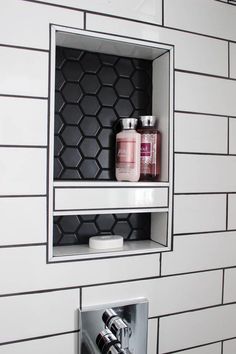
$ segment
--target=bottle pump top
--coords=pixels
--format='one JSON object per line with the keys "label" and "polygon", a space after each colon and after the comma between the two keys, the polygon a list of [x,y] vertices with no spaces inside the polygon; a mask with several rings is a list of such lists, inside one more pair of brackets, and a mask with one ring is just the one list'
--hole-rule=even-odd
{"label": "bottle pump top", "polygon": [[138,121],[138,119],[136,118],[121,118],[120,121],[122,129],[126,130],[135,129],[136,129]]}
{"label": "bottle pump top", "polygon": [[158,117],[156,116],[146,115],[148,116],[140,116],[140,120],[142,125],[142,127],[157,127],[158,121]]}

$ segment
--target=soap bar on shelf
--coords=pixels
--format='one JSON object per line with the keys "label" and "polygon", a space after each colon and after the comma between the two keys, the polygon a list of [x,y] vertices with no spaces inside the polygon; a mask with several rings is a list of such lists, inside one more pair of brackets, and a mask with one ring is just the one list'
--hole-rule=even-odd
{"label": "soap bar on shelf", "polygon": [[109,249],[122,248],[123,246],[123,237],[118,235],[106,235],[102,236],[96,236],[90,237],[89,242],[89,247],[93,249],[103,250]]}

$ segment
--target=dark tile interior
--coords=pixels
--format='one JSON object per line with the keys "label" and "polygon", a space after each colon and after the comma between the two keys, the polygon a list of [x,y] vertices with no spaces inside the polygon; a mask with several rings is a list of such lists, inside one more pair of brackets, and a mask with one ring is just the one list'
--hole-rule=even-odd
{"label": "dark tile interior", "polygon": [[132,214],[110,214],[94,215],[64,216],[54,217],[54,246],[74,244],[87,244],[90,236],[109,234],[118,234],[123,236],[125,240],[142,240],[150,238],[150,221],[151,215],[148,213]]}
{"label": "dark tile interior", "polygon": [[152,104],[152,62],[147,60],[135,59],[82,51],[68,48],[57,47],[56,56],[56,87],[55,110],[55,135],[54,158],[54,179],[59,180],[114,180],[115,134],[117,130],[116,122],[121,117],[137,117],[142,114],[151,114]]}
{"label": "dark tile interior", "polygon": [[[88,52],[67,48],[57,47],[56,58],[56,84],[55,107],[55,133],[54,156],[54,180],[114,180],[115,134],[118,130],[117,122],[120,117],[137,117],[143,114],[151,114],[152,106],[152,65],[151,61]],[[123,214],[66,216],[54,217],[54,245],[87,244],[90,236],[101,234],[120,234],[127,240],[150,239],[150,214],[145,214]]]}

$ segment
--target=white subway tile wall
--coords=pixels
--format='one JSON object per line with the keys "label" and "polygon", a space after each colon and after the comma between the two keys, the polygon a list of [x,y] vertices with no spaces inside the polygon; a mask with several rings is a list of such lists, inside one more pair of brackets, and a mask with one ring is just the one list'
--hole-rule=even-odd
{"label": "white subway tile wall", "polygon": [[231,43],[229,44],[230,58],[230,69],[229,74],[230,72],[230,78],[236,78],[236,43]]}
{"label": "white subway tile wall", "polygon": [[157,345],[158,327],[158,320],[156,319],[149,319],[148,324],[148,337],[147,352],[150,354],[156,354],[157,352]]}
{"label": "white subway tile wall", "polygon": [[40,354],[44,353],[46,354],[50,353],[65,354],[65,349],[67,354],[74,354],[77,352],[78,338],[78,332],[74,332],[76,333],[71,333],[60,335],[49,337],[30,340],[25,341],[12,344],[1,345],[1,354],[22,354],[20,353],[29,354]]}
{"label": "white subway tile wall", "polygon": [[232,116],[236,116],[235,96],[236,94],[236,81],[232,80],[193,74],[180,72],[176,72],[175,79],[176,77],[176,82],[175,107],[177,111],[197,112],[202,113]]}
{"label": "white subway tile wall", "polygon": [[228,121],[228,117],[220,117],[205,115],[196,114],[176,113],[175,116],[175,152],[198,153],[210,153],[227,154],[228,139],[227,137]]}
{"label": "white subway tile wall", "polygon": [[236,216],[235,218],[236,212],[236,194],[229,194],[228,197],[228,229],[231,230],[236,230]]}
{"label": "white subway tile wall", "polygon": [[197,348],[189,349],[191,350],[178,351],[178,354],[221,354],[221,343],[213,343],[215,344],[206,345]]}
{"label": "white subway tile wall", "polygon": [[0,145],[17,145],[47,146],[47,100],[9,97],[0,97],[1,116],[0,127]]}
{"label": "white subway tile wall", "polygon": [[235,336],[236,316],[236,304],[222,306],[213,308],[170,316],[164,317],[160,319],[159,334],[160,338],[159,349],[160,354],[168,353],[179,349],[193,347],[202,344],[215,342],[227,338],[231,338]]}
{"label": "white subway tile wall", "polygon": [[236,191],[236,156],[205,155],[175,154],[175,193],[206,193],[229,192]]}
{"label": "white subway tile wall", "polygon": [[234,339],[230,340],[228,340],[223,343],[223,353],[226,354],[234,354],[236,351],[236,340]]}
{"label": "white subway tile wall", "polygon": [[71,290],[55,291],[38,294],[29,294],[20,296],[8,297],[4,297],[0,298],[0,309],[1,313],[0,326],[1,330],[0,339],[1,343],[14,341],[22,339],[32,338],[49,334],[66,332],[78,330],[79,328],[79,321],[77,309],[79,302],[79,290],[77,289]]}
{"label": "white subway tile wall", "polygon": [[[145,297],[149,299],[149,316],[148,354],[235,354],[236,348],[236,231],[236,182],[236,138],[236,63],[236,7],[223,1],[209,0],[151,0],[138,2],[131,0],[125,2],[72,0],[22,1],[10,0],[0,5],[1,14],[0,33],[0,115],[0,164],[1,168],[0,189],[1,234],[0,239],[0,345],[0,354],[42,353],[55,354],[74,354],[78,352],[78,307]],[[51,23],[59,25],[174,45],[175,55],[175,158],[174,235],[173,250],[167,253],[88,261],[47,264],[47,155],[50,28]]]}
{"label": "white subway tile wall", "polygon": [[229,153],[232,154],[236,154],[236,138],[235,140],[236,132],[236,119],[232,118],[230,118],[229,121]]}
{"label": "white subway tile wall", "polygon": [[190,233],[201,232],[217,231],[221,231],[226,229],[226,195],[214,194],[193,194],[185,195],[176,195],[174,199],[174,234]]}
{"label": "white subway tile wall", "polygon": [[226,303],[235,302],[236,300],[236,269],[234,268],[230,269],[226,269],[225,272],[225,278],[224,297],[224,302]]}

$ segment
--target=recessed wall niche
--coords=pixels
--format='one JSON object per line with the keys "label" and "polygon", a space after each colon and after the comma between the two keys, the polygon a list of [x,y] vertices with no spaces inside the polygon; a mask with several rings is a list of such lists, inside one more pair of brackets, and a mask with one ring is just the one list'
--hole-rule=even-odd
{"label": "recessed wall niche", "polygon": [[[49,261],[85,259],[166,251],[170,249],[172,233],[172,209],[173,89],[173,47],[164,45],[83,31],[52,26],[51,31],[51,65],[49,174],[49,235],[48,249]],[[117,182],[114,177],[115,135],[118,129],[117,123],[120,117],[137,117],[143,114],[159,115],[159,128],[162,134],[162,170],[159,182]],[[118,234],[124,236],[125,244],[122,250],[95,251],[88,248],[89,237],[95,234]]]}
{"label": "recessed wall niche", "polygon": [[54,148],[54,180],[61,180],[115,180],[115,158],[115,135],[118,129],[117,123],[120,117],[137,117],[143,114],[151,114],[152,110],[152,61],[135,58],[123,57],[62,47],[56,47],[56,78]]}

